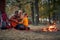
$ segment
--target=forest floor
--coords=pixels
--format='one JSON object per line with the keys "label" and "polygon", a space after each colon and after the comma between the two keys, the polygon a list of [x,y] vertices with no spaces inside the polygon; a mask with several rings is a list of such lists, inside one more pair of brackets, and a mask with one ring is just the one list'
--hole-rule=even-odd
{"label": "forest floor", "polygon": [[14,28],[5,30],[0,30],[0,40],[60,40],[60,31],[54,32],[41,32],[40,30],[41,28],[47,26],[45,25],[41,26],[43,25],[39,26],[36,26],[30,25],[31,27],[30,28],[34,30],[28,30],[30,31],[25,30],[25,31],[13,29]]}

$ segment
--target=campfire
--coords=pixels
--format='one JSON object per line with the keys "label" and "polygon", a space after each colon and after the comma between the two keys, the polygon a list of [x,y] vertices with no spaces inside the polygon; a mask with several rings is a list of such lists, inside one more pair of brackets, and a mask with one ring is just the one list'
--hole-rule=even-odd
{"label": "campfire", "polygon": [[54,32],[58,31],[58,27],[57,29],[56,24],[52,24],[54,25],[50,25],[47,27],[42,28],[42,31],[47,32]]}

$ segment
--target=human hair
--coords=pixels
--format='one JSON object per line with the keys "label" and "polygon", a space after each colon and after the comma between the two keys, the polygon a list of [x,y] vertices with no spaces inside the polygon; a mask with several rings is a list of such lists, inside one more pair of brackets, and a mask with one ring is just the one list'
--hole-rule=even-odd
{"label": "human hair", "polygon": [[25,16],[29,14],[25,13],[24,16]]}
{"label": "human hair", "polygon": [[28,17],[28,14],[26,13],[23,15]]}
{"label": "human hair", "polygon": [[18,11],[15,11],[15,14],[18,14]]}

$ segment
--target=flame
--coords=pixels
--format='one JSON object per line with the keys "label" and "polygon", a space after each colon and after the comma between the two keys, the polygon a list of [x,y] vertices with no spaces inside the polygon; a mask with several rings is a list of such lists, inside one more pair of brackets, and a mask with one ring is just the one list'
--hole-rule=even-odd
{"label": "flame", "polygon": [[53,32],[53,31],[57,31],[56,25],[52,25],[48,27],[48,31]]}
{"label": "flame", "polygon": [[42,27],[42,31],[47,32],[47,31],[52,32],[56,32],[57,30],[56,25],[50,25],[50,26],[46,28],[47,27],[43,28]]}

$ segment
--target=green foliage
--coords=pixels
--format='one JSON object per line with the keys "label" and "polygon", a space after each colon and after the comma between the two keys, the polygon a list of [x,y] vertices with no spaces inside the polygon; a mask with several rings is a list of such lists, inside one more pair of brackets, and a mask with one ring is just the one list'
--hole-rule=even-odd
{"label": "green foliage", "polygon": [[[20,9],[23,9],[25,11],[29,14],[31,14],[31,9],[30,5],[31,7],[30,2],[34,2],[36,0],[6,0],[6,5],[9,5],[7,6],[6,7],[6,12],[8,13],[12,13],[13,10],[14,12],[17,6],[18,9],[16,10]],[[51,7],[49,10],[48,2],[46,0],[43,5],[42,3],[42,0],[39,0],[39,5],[38,3],[39,7],[39,15],[41,16],[48,17],[49,11],[48,13],[48,9],[51,13],[52,11],[51,16],[53,13],[53,9],[54,11],[53,6],[52,8],[50,4],[50,8]],[[60,0],[57,0],[56,5],[60,6],[58,5],[60,5]],[[54,3],[51,4],[54,5]],[[59,9],[58,7],[57,9]],[[27,8],[27,6],[28,6],[28,7]],[[43,7],[43,8],[42,9],[42,7]]]}

